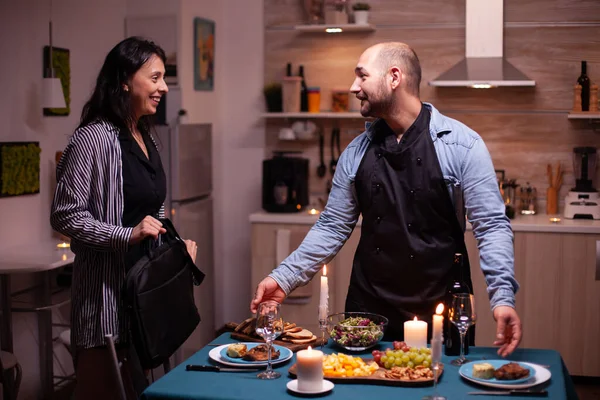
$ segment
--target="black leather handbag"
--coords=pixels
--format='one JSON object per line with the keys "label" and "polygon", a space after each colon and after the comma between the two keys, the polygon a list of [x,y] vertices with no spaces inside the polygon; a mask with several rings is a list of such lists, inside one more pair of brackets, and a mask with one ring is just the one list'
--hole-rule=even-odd
{"label": "black leather handbag", "polygon": [[146,253],[127,273],[125,285],[125,296],[130,314],[132,341],[144,369],[156,368],[165,362],[190,336],[200,321],[200,316],[194,302],[193,287],[201,284],[205,276],[196,266],[187,251],[185,243],[178,235],[171,221],[167,219],[160,219],[167,233],[161,235],[154,248],[147,247]]}

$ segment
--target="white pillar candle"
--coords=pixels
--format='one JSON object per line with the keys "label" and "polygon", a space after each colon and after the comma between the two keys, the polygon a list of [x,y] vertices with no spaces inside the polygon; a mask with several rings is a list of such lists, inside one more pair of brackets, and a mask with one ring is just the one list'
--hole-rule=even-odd
{"label": "white pillar candle", "polygon": [[319,320],[323,320],[327,319],[328,313],[328,300],[329,294],[328,283],[328,279],[326,275],[327,272],[326,265],[324,265],[323,270],[323,274],[321,277],[320,295],[319,308]]}
{"label": "white pillar candle", "polygon": [[307,350],[301,350],[296,353],[297,361],[297,367],[298,389],[300,391],[318,391],[322,390],[323,380],[323,353],[318,350],[314,350],[309,346]]}
{"label": "white pillar candle", "polygon": [[427,323],[424,321],[419,321],[416,316],[413,321],[406,321],[404,324],[404,340],[408,347],[413,347],[420,348],[427,347]]}
{"label": "white pillar candle", "polygon": [[444,309],[444,305],[440,303],[436,309],[436,314],[433,315],[433,325],[432,340],[443,340],[443,322],[444,318],[442,314]]}

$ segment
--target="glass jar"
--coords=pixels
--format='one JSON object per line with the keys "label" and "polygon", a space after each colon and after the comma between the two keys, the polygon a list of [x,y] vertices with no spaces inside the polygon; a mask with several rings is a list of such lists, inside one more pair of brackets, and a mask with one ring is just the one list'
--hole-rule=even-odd
{"label": "glass jar", "polygon": [[346,90],[332,90],[332,112],[349,112],[349,92]]}
{"label": "glass jar", "polygon": [[320,112],[320,88],[318,87],[308,87],[307,89],[308,103],[308,112],[312,113],[316,113]]}

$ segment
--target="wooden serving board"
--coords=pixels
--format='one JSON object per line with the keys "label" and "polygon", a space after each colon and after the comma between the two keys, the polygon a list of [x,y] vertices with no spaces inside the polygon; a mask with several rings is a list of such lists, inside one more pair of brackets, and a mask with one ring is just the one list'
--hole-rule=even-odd
{"label": "wooden serving board", "polygon": [[[434,381],[434,378],[411,380],[407,380],[388,378],[384,376],[386,369],[380,368],[370,376],[356,377],[331,377],[325,376],[324,379],[337,383],[346,383],[350,384],[354,383],[363,384],[383,385],[394,386],[426,386],[433,385]],[[288,371],[291,376],[296,377],[297,375],[297,365],[295,364],[290,367]],[[443,364],[439,371],[438,381],[443,373]],[[365,359],[365,362],[370,362],[370,359]]]}
{"label": "wooden serving board", "polygon": [[[310,346],[313,348],[323,345],[327,343],[327,339],[318,338],[310,343],[297,344],[285,341],[280,340],[276,340],[272,343],[278,345],[285,347],[294,352],[308,348]],[[264,339],[255,337],[239,332],[231,332],[230,334],[231,338],[243,342],[263,342],[264,344]]]}

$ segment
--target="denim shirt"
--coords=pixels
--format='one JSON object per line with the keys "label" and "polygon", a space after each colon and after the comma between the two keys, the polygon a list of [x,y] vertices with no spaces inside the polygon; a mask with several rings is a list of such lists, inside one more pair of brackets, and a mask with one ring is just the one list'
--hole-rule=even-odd
{"label": "denim shirt", "polygon": [[[485,277],[491,308],[503,305],[515,307],[515,295],[519,286],[514,277],[514,261],[513,232],[509,221],[505,214],[505,207],[498,188],[495,172],[490,155],[481,137],[463,123],[442,115],[432,104],[422,103],[432,112],[429,129],[445,181],[454,204],[457,215],[464,232],[466,216],[471,224],[480,254],[480,265]],[[368,129],[352,141],[340,156],[333,179],[333,184],[326,207],[299,247],[269,274],[288,295],[295,287],[306,285],[322,266],[334,258],[351,234],[358,221],[360,214],[355,187],[355,179],[361,160],[370,144],[378,119]]]}

